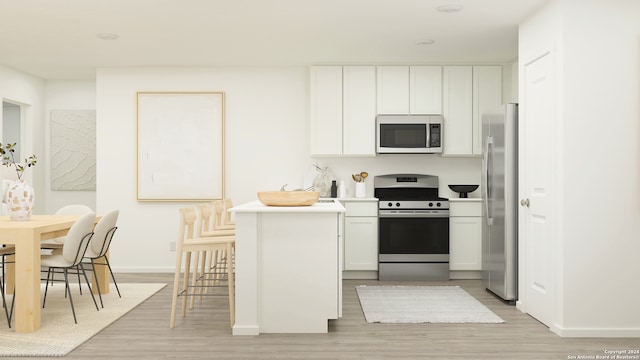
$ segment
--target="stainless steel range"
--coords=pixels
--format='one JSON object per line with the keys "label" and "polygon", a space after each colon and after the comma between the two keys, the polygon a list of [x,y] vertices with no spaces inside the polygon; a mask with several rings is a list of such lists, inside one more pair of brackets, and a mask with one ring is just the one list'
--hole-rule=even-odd
{"label": "stainless steel range", "polygon": [[418,174],[391,174],[374,177],[374,196],[379,199],[379,280],[449,280],[449,200],[438,196],[438,176]]}

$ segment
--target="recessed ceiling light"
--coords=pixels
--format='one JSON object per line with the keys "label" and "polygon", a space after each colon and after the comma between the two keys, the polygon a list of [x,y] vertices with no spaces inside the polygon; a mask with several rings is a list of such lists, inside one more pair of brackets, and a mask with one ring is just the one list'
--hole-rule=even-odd
{"label": "recessed ceiling light", "polygon": [[439,12],[448,13],[455,13],[461,11],[463,7],[461,6],[463,5],[455,4],[445,4],[447,5],[442,5],[437,7],[437,11]]}
{"label": "recessed ceiling light", "polygon": [[436,42],[432,39],[423,39],[425,40],[420,40],[416,41],[416,45],[419,46],[430,45]]}
{"label": "recessed ceiling light", "polygon": [[115,40],[119,38],[119,36],[115,34],[109,33],[99,33],[95,35],[102,40]]}

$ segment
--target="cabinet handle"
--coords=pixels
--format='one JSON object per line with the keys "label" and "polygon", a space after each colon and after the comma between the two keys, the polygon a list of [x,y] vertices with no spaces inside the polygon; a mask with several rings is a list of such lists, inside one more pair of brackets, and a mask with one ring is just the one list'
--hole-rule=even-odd
{"label": "cabinet handle", "polygon": [[528,207],[530,206],[530,201],[527,197],[527,199],[522,199],[520,202],[521,206]]}

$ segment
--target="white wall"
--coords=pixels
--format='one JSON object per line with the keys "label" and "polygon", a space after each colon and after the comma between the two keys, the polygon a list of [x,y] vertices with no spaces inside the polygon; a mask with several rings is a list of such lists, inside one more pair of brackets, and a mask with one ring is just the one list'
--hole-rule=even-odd
{"label": "white wall", "polygon": [[41,162],[45,173],[45,179],[47,200],[45,209],[46,213],[53,213],[63,206],[70,204],[83,204],[88,206],[93,209],[96,209],[96,191],[52,191],[50,185],[51,181],[50,152],[50,123],[52,110],[96,110],[96,98],[95,81],[47,81],[45,88],[46,105],[45,108],[45,120],[46,136],[45,141],[47,152],[47,158]]}
{"label": "white wall", "polygon": [[[100,69],[97,73],[97,212],[104,212],[115,207],[121,209],[118,234],[111,248],[114,268],[118,271],[173,271],[175,253],[169,251],[169,243],[177,239],[178,209],[186,203],[136,202],[136,91],[224,91],[226,99],[226,195],[237,204],[255,200],[257,191],[276,190],[286,183],[289,190],[302,187],[304,173],[315,163],[321,166],[327,166],[338,179],[344,179],[350,188],[348,194],[353,195],[352,173],[370,172],[368,192],[373,195],[373,176],[388,173],[426,173],[440,176],[442,196],[455,196],[445,185],[453,183],[480,183],[480,158],[445,158],[435,155],[404,155],[363,158],[309,158],[309,68],[231,68],[171,69],[129,68],[125,69]],[[480,196],[478,191],[470,196]],[[190,179],[184,179],[187,187]]]}
{"label": "white wall", "polygon": [[559,144],[555,144],[561,169],[555,204],[559,226],[553,241],[557,246],[559,259],[557,266],[556,306],[552,330],[562,336],[640,336],[640,312],[636,301],[640,296],[640,287],[635,286],[640,269],[640,240],[640,104],[640,23],[637,16],[640,12],[640,2],[620,0],[607,1],[589,0],[555,0],[521,28],[520,47],[520,61],[524,62],[544,47],[556,51],[556,101],[559,105]]}
{"label": "white wall", "polygon": [[[46,158],[46,149],[43,141],[45,136],[44,115],[44,81],[40,79],[0,65],[0,100],[5,100],[22,105],[24,112],[24,123],[22,129],[24,141],[20,145],[23,158],[34,154],[40,159]],[[45,184],[43,175],[45,170],[40,160],[35,167],[25,170],[23,178],[33,186],[35,193],[34,213],[43,213],[46,200]],[[9,169],[2,167],[0,174]]]}

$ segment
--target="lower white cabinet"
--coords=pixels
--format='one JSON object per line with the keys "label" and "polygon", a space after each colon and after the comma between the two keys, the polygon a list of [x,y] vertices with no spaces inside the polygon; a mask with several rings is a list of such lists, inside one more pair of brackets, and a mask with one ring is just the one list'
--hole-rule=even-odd
{"label": "lower white cabinet", "polygon": [[450,271],[458,270],[477,271],[482,270],[482,201],[470,201],[466,202],[450,201]]}
{"label": "lower white cabinet", "polygon": [[344,266],[343,270],[373,271],[378,271],[378,203],[377,199],[365,200],[359,200],[340,199],[346,210],[344,217]]}

